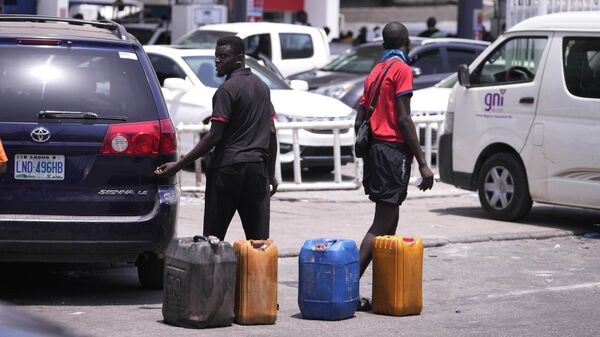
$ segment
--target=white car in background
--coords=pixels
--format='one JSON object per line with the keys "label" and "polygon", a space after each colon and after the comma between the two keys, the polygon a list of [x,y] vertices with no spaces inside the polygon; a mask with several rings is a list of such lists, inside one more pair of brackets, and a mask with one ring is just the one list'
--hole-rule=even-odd
{"label": "white car in background", "polygon": [[[452,89],[457,82],[458,81],[456,72],[432,86],[423,89],[415,90],[411,99],[411,116],[444,116],[448,108],[449,99]],[[432,147],[433,153],[437,154],[438,140],[438,125],[434,123],[432,126]],[[425,126],[423,125],[419,127],[419,137],[421,145],[425,145]]]}
{"label": "white car in background", "polygon": [[257,59],[270,60],[281,73],[285,77],[323,66],[330,61],[330,51],[327,36],[323,29],[307,26],[280,23],[260,22],[243,22],[239,23],[231,23],[207,25],[201,26],[173,42],[174,45],[184,45],[192,48],[215,49],[217,40],[221,37],[229,35],[237,35],[245,41],[246,54]]}
{"label": "white car in background", "polygon": [[[171,117],[175,126],[182,124],[208,124],[212,112],[212,98],[218,86],[225,80],[217,77],[214,65],[214,49],[193,49],[159,46],[144,46],[145,50],[149,57],[163,89],[163,94]],[[355,120],[356,111],[333,98],[300,90],[294,90],[282,79],[253,59],[248,57],[245,64],[271,88],[271,100],[277,114],[277,122],[297,121],[340,120]],[[333,167],[333,136],[331,130],[299,130],[299,140],[303,167]],[[279,130],[278,137],[280,148],[280,161],[284,165],[293,163],[292,138],[292,130]],[[342,164],[354,161],[353,151],[354,138],[352,129],[340,130],[340,137]],[[188,152],[194,147],[193,134],[180,138],[180,156]],[[292,81],[294,86],[301,82],[306,89],[306,83],[301,81]]]}

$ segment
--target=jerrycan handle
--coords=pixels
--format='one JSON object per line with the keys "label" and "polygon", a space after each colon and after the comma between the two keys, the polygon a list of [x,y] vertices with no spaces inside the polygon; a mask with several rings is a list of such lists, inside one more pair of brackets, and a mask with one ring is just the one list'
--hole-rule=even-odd
{"label": "jerrycan handle", "polygon": [[212,245],[218,245],[220,241],[220,239],[215,236],[203,236],[197,235],[193,237],[193,241],[196,243],[201,241],[210,243]]}
{"label": "jerrycan handle", "polygon": [[313,249],[318,251],[322,251],[326,250],[335,244],[338,240],[335,239],[331,240],[328,239],[321,243],[316,243],[313,245]]}
{"label": "jerrycan handle", "polygon": [[417,242],[416,241],[414,237],[403,237],[402,240],[405,244],[412,245],[413,245]]}

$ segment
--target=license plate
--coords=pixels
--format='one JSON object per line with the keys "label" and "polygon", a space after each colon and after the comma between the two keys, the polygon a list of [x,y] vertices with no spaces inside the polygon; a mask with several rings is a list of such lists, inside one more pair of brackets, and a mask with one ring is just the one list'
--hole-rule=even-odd
{"label": "license plate", "polygon": [[16,154],[15,157],[15,163],[14,178],[22,180],[64,180],[65,164],[65,159],[64,155]]}

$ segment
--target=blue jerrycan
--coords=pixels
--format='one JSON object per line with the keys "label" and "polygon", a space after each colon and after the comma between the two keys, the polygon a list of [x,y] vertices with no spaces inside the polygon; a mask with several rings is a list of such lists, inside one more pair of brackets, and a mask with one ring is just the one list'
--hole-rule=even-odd
{"label": "blue jerrycan", "polygon": [[339,320],[349,318],[353,316],[357,307],[359,298],[359,254],[356,244],[353,240],[320,239],[305,241],[299,255],[299,285],[298,302],[301,313],[306,319],[333,320]]}

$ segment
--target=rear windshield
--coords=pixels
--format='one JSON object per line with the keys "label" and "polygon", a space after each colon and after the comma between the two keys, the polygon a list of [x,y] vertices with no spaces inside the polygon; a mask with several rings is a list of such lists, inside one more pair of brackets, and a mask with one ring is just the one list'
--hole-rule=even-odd
{"label": "rear windshield", "polygon": [[128,122],[151,120],[157,118],[157,112],[146,76],[135,53],[115,50],[12,46],[2,46],[0,50],[0,101],[2,105],[0,112],[0,119],[4,122],[37,122],[39,111],[59,111],[92,112],[100,116],[125,116]]}
{"label": "rear windshield", "polygon": [[216,44],[218,39],[225,36],[236,35],[232,32],[223,31],[201,30],[196,30],[191,33],[184,36],[175,41],[173,44],[178,45],[184,45],[196,48],[207,49],[216,49]]}

